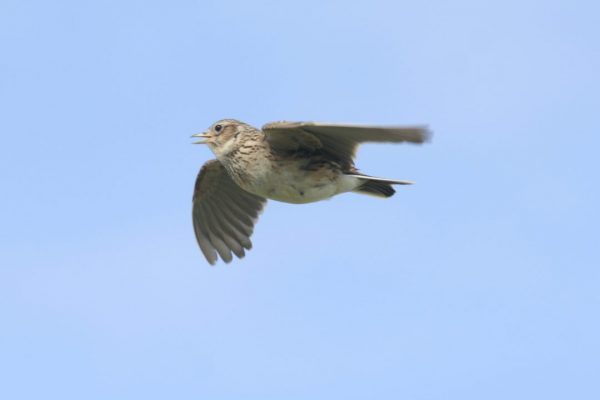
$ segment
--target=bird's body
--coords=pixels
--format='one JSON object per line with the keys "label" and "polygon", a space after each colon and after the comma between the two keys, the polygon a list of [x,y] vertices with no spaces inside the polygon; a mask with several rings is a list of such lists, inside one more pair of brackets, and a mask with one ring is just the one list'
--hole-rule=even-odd
{"label": "bird's body", "polygon": [[300,204],[314,202],[327,199],[337,194],[352,190],[357,187],[358,179],[342,173],[338,167],[327,165],[321,165],[314,169],[309,169],[310,167],[305,160],[295,159],[291,160],[270,160],[262,165],[252,169],[252,173],[247,175],[248,179],[240,180],[234,179],[243,189],[251,193],[270,199],[288,203]]}
{"label": "bird's body", "polygon": [[279,122],[266,124],[261,131],[237,120],[221,120],[211,126],[208,132],[194,136],[208,139],[199,143],[207,143],[218,159],[205,163],[199,174],[194,195],[193,219],[197,240],[208,261],[212,264],[217,260],[217,252],[225,262],[231,261],[231,250],[239,257],[244,257],[244,249],[252,247],[249,238],[252,232],[254,222],[267,199],[299,204],[324,200],[341,193],[353,191],[387,198],[395,193],[390,184],[408,184],[412,182],[383,179],[360,174],[354,166],[353,157],[358,143],[365,141],[409,141],[420,143],[427,139],[427,130],[419,127],[404,128],[368,127],[328,124]]}
{"label": "bird's body", "polygon": [[313,202],[329,198],[337,194],[355,189],[358,185],[358,179],[349,175],[345,175],[339,164],[329,161],[318,155],[307,156],[301,153],[291,154],[279,154],[276,150],[272,149],[265,135],[258,130],[247,134],[248,138],[232,151],[223,155],[218,158],[236,184],[245,190],[259,196],[283,202],[299,204]]}

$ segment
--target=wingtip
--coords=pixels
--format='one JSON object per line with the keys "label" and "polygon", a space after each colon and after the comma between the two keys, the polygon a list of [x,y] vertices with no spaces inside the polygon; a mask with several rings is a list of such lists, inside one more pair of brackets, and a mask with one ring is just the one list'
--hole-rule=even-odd
{"label": "wingtip", "polygon": [[433,132],[428,126],[424,126],[422,129],[422,143],[429,143],[432,141],[434,133]]}

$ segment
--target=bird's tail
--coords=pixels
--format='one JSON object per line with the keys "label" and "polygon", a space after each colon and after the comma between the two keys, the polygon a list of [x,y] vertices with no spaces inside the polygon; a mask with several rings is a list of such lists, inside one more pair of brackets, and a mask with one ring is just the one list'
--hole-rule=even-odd
{"label": "bird's tail", "polygon": [[375,177],[364,175],[349,175],[359,179],[359,186],[353,191],[359,193],[384,198],[391,197],[395,192],[392,186],[396,184],[405,185],[414,184],[411,181],[395,180]]}

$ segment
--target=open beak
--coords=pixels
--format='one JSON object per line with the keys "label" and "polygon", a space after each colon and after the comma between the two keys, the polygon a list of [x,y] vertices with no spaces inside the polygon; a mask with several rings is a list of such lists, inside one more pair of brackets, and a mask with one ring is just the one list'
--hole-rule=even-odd
{"label": "open beak", "polygon": [[192,142],[192,144],[206,144],[211,142],[213,137],[213,135],[209,133],[205,132],[201,132],[203,133],[198,133],[191,136],[193,138],[205,138],[205,140],[195,141],[197,142]]}

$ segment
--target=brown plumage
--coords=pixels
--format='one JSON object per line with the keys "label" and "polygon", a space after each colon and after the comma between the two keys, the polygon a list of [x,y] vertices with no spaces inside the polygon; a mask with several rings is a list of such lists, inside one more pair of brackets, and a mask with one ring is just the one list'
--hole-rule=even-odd
{"label": "brown plumage", "polygon": [[207,144],[218,159],[207,161],[198,174],[194,191],[192,212],[194,229],[199,246],[209,263],[214,264],[219,257],[226,262],[232,261],[232,253],[241,259],[252,246],[250,239],[256,221],[268,198],[291,203],[305,203],[323,200],[338,194],[351,191],[382,197],[391,197],[395,192],[391,185],[398,184],[408,184],[412,182],[378,178],[360,174],[353,164],[357,146],[363,142],[423,143],[431,137],[426,127],[393,127],[349,125],[309,122],[273,122],[265,125],[259,130],[239,121],[226,119],[215,123],[204,133],[192,136],[206,139],[195,143]]}

